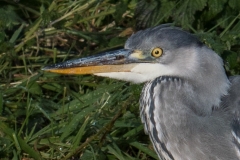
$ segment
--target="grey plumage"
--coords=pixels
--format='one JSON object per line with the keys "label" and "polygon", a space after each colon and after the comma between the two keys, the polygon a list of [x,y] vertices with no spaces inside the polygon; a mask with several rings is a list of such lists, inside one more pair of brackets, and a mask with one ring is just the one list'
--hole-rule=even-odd
{"label": "grey plumage", "polygon": [[[207,115],[202,115],[193,108],[196,107],[201,107],[197,100],[197,94],[195,95],[193,90],[194,88],[186,81],[176,77],[160,77],[146,84],[142,93],[140,102],[141,110],[141,118],[145,125],[146,134],[148,133],[159,156],[165,159],[188,160],[216,160],[225,160],[227,159],[236,160],[240,158],[237,154],[239,150],[239,139],[237,139],[239,135],[239,121],[232,116],[227,108],[223,108],[221,107],[213,109],[212,112]],[[153,93],[161,93],[161,96],[157,95]],[[233,133],[235,133],[237,137],[234,138]],[[189,93],[194,93],[190,97]],[[231,97],[231,95],[227,95],[226,97]],[[235,124],[235,131],[234,127]]]}
{"label": "grey plumage", "polygon": [[[240,160],[240,76],[236,76],[228,78],[225,73],[222,60],[216,53],[201,42],[193,35],[178,28],[167,25],[161,25],[156,27],[137,32],[128,39],[125,45],[125,49],[119,50],[115,52],[109,52],[99,55],[75,60],[49,66],[43,69],[53,72],[66,73],[63,69],[67,68],[72,70],[66,70],[74,74],[82,74],[91,73],[102,76],[129,81],[136,83],[147,82],[142,91],[140,101],[140,113],[141,119],[144,124],[145,131],[149,136],[157,153],[160,158],[168,160]],[[152,54],[153,50],[157,48],[156,56]],[[104,72],[102,66],[106,66]],[[73,70],[78,67],[81,69]]]}
{"label": "grey plumage", "polygon": [[[195,74],[183,75],[180,71],[175,75],[159,77],[147,83],[144,87],[140,100],[141,119],[144,124],[146,133],[148,133],[156,151],[159,157],[169,160],[175,159],[178,160],[216,160],[236,160],[240,159],[240,138],[239,140],[240,132],[239,118],[240,112],[240,76],[230,77],[230,85],[224,72],[221,59],[211,50],[199,42],[189,34],[174,28],[171,29],[167,28],[165,33],[162,29],[164,43],[168,44],[171,54],[177,54],[180,55],[179,59],[183,59],[183,62],[187,62],[188,57],[184,57],[184,54],[192,54],[198,52],[199,57],[198,62],[202,62],[199,67],[195,70]],[[170,35],[166,40],[165,34],[168,36],[171,30],[175,30],[175,35]],[[151,44],[154,46],[160,45],[159,41],[149,40],[158,44]],[[151,45],[144,42],[139,46],[145,48],[144,44],[151,47]],[[174,58],[171,63],[181,66]],[[188,53],[178,52],[182,50],[188,50]],[[147,31],[146,34],[151,34],[151,31]],[[128,41],[135,42],[134,38]],[[166,60],[163,60],[167,66]],[[176,38],[180,37],[181,41]],[[164,44],[163,46],[168,46]],[[171,51],[176,51],[175,53]]]}

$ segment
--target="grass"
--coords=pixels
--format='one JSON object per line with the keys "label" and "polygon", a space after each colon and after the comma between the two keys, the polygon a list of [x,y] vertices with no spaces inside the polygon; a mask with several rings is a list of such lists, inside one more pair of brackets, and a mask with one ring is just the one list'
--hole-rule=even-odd
{"label": "grass", "polygon": [[[60,75],[41,71],[41,68],[49,64],[94,54],[101,51],[123,46],[127,38],[137,29],[170,22],[182,27],[194,33],[211,48],[221,55],[226,63],[225,67],[229,75],[239,74],[240,70],[239,59],[239,47],[240,27],[238,2],[229,1],[228,5],[218,2],[218,12],[211,12],[208,8],[212,2],[207,3],[203,0],[198,0],[200,9],[184,0],[167,2],[163,0],[160,6],[156,0],[152,6],[145,1],[125,0],[120,2],[105,0],[101,1],[95,0],[88,1],[84,0],[74,1],[56,1],[49,0],[35,1],[21,0],[17,3],[13,1],[2,0],[0,10],[0,37],[0,143],[0,159],[92,159],[96,160],[133,159],[152,160],[157,158],[149,139],[145,134],[140,120],[138,100],[143,86],[89,75],[85,76],[76,76]],[[192,8],[190,13],[182,10],[187,6]],[[187,16],[179,21],[179,16]]]}

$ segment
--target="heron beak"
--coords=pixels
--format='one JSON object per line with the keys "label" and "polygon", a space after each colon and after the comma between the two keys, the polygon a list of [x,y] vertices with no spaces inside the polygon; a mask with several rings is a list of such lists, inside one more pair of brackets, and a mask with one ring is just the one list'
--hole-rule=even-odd
{"label": "heron beak", "polygon": [[137,65],[141,60],[146,60],[146,57],[143,55],[142,51],[137,50],[119,49],[120,50],[111,51],[102,53],[92,56],[68,61],[51,65],[47,66],[41,69],[43,70],[56,73],[65,74],[93,74],[97,73],[118,72],[130,72],[133,67]]}

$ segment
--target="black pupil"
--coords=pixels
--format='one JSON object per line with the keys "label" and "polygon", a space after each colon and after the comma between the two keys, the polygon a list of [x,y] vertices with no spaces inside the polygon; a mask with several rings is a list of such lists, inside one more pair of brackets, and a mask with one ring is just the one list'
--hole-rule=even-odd
{"label": "black pupil", "polygon": [[158,49],[156,52],[155,50],[155,54],[158,55],[159,53]]}

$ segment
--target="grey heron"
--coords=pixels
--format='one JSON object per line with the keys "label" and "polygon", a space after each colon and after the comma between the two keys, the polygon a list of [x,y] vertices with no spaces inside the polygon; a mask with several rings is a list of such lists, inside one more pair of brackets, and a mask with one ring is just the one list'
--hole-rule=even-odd
{"label": "grey heron", "polygon": [[179,28],[165,25],[155,27],[140,31],[134,34],[127,40],[123,49],[111,51],[88,57],[64,62],[47,66],[42,70],[65,74],[94,74],[98,76],[103,76],[136,83],[146,82],[141,94],[140,103],[140,113],[141,119],[144,125],[145,132],[148,134],[157,153],[160,158],[168,160],[240,160],[240,76],[236,76],[228,78],[225,73],[222,60],[216,53],[201,42],[193,35]]}

